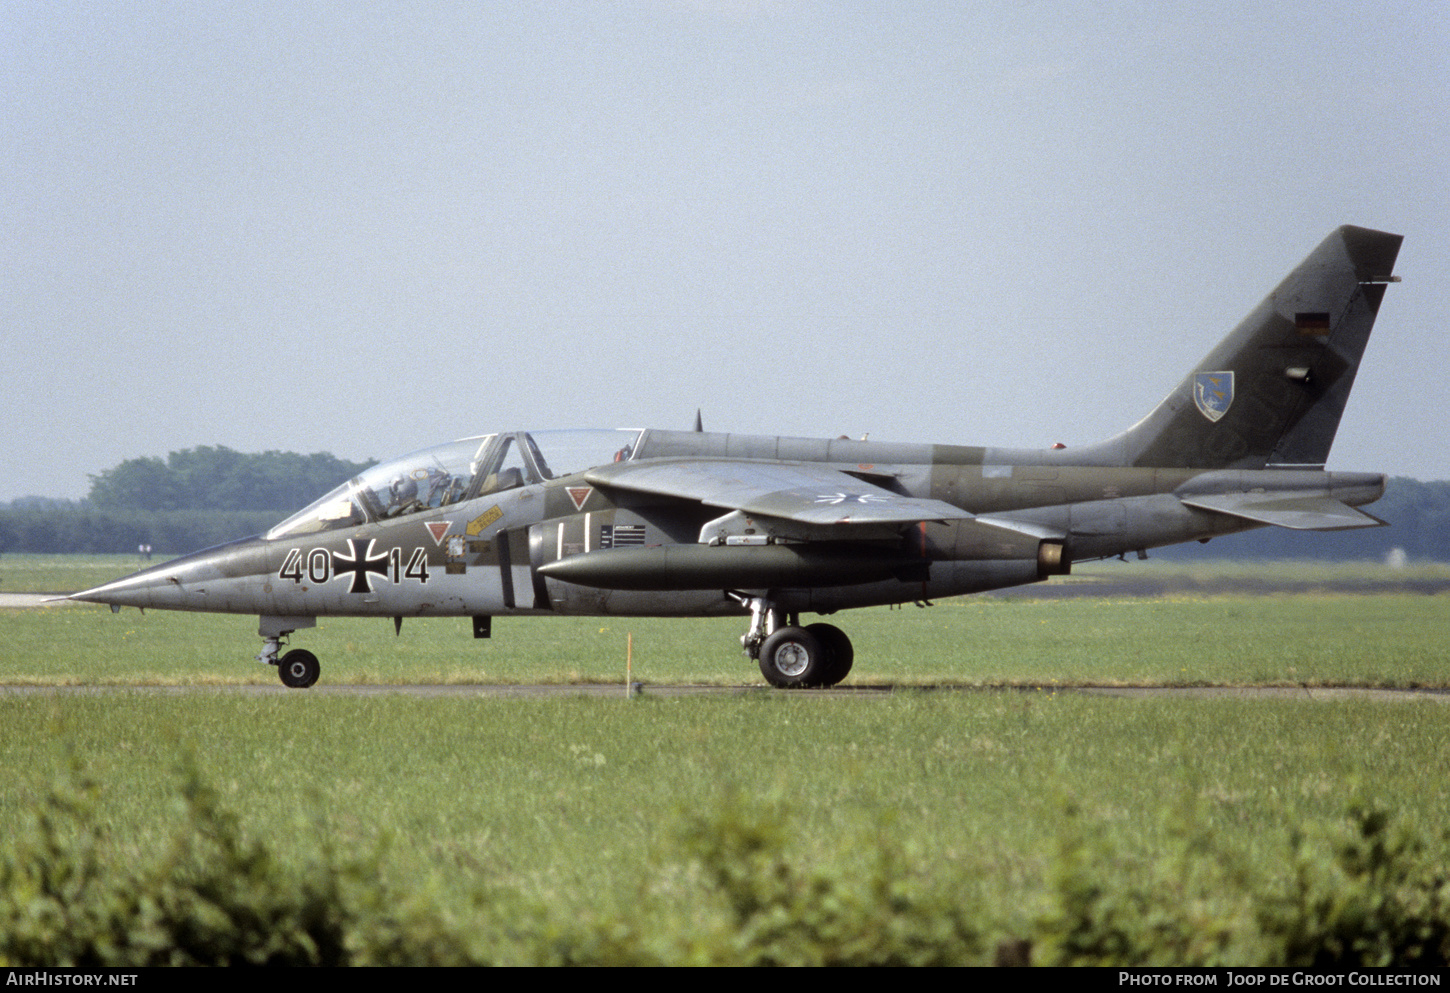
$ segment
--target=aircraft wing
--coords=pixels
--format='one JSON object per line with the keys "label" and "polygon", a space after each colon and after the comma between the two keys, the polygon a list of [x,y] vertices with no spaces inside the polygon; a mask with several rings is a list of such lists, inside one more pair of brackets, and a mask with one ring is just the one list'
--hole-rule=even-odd
{"label": "aircraft wing", "polygon": [[1232,493],[1185,497],[1179,497],[1182,503],[1191,507],[1232,515],[1259,523],[1292,529],[1326,531],[1383,526],[1385,522],[1328,496],[1302,495],[1298,496],[1270,493]]}
{"label": "aircraft wing", "polygon": [[815,525],[912,524],[922,521],[969,520],[975,515],[940,500],[902,495],[827,465],[700,459],[616,463],[591,469],[584,477],[595,485],[696,501],[707,505]]}

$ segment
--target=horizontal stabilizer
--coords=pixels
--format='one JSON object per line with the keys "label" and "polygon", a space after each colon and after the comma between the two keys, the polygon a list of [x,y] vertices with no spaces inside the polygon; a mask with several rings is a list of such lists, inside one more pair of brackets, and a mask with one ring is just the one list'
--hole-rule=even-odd
{"label": "horizontal stabilizer", "polygon": [[1324,531],[1383,526],[1387,523],[1328,496],[1287,496],[1276,494],[1233,493],[1179,498],[1183,504],[1200,509],[1232,515],[1258,523],[1291,529]]}

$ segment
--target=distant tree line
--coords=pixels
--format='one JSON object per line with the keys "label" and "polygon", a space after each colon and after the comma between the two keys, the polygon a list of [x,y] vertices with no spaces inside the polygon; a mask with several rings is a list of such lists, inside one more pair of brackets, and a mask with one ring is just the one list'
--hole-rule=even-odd
{"label": "distant tree line", "polygon": [[241,453],[222,446],[205,446],[170,453],[166,459],[146,457],[131,459],[91,477],[89,496],[79,501],[28,496],[0,506],[0,552],[79,553],[135,552],[140,545],[150,545],[157,555],[168,556],[259,533],[375,463],[343,461],[328,453],[301,455],[289,452]]}
{"label": "distant tree line", "polygon": [[347,462],[325,452],[305,456],[290,452],[241,453],[222,446],[204,446],[170,453],[166,460],[150,457],[129,459],[92,477],[88,502],[98,509],[113,511],[294,511],[373,464]]}

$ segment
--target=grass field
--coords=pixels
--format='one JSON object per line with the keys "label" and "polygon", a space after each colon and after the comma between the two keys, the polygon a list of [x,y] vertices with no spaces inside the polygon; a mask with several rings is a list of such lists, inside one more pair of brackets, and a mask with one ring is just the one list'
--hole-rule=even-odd
{"label": "grass field", "polygon": [[[609,919],[655,930],[701,934],[729,926],[728,901],[704,880],[690,832],[728,833],[738,820],[774,826],[787,864],[842,880],[885,874],[968,909],[988,939],[1037,933],[1063,909],[1063,867],[1079,857],[1111,885],[1189,904],[1189,875],[1221,873],[1279,893],[1298,877],[1294,838],[1334,835],[1352,805],[1373,805],[1416,834],[1439,865],[1448,862],[1450,714],[1439,701],[1107,700],[1052,690],[1079,683],[1446,686],[1445,599],[1386,588],[1384,592],[1061,599],[968,598],[921,609],[855,611],[836,618],[856,639],[858,663],[849,683],[898,686],[896,692],[847,696],[767,691],[685,698],[337,697],[299,691],[262,697],[236,696],[223,684],[276,679],[253,661],[255,619],[69,606],[3,612],[0,684],[92,684],[131,687],[99,693],[0,693],[0,823],[21,825],[73,760],[103,787],[97,813],[115,864],[144,864],[184,831],[176,768],[188,754],[250,838],[264,839],[283,860],[306,862],[327,846],[349,857],[384,848],[379,875],[465,921],[503,894],[570,922]],[[625,634],[633,633],[635,676],[647,682],[760,683],[738,650],[739,620],[498,619],[492,640],[474,642],[464,621],[407,622],[399,639],[388,621],[328,620],[296,640],[323,658],[323,682],[622,682]],[[45,563],[41,583],[73,588],[77,565]],[[913,685],[1031,686],[1030,690],[943,692]],[[19,588],[10,556],[1,587]],[[1226,954],[1252,965],[1253,953],[1237,945]],[[158,684],[202,686],[178,696]],[[1197,869],[1178,865],[1191,849]]]}

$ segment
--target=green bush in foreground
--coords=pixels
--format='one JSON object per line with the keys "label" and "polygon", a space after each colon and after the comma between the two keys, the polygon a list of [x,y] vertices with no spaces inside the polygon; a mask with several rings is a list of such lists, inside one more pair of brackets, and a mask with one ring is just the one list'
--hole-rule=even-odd
{"label": "green bush in foreground", "polygon": [[1357,806],[1350,809],[1347,828],[1328,841],[1333,857],[1324,860],[1302,834],[1295,836],[1295,879],[1286,898],[1266,905],[1260,912],[1261,926],[1279,942],[1285,965],[1445,968],[1450,957],[1450,876],[1442,859],[1432,856],[1422,839],[1378,809]]}
{"label": "green bush in foreground", "polygon": [[1210,836],[1182,817],[1171,832],[1174,845],[1158,863],[1143,868],[1123,859],[1092,830],[1081,826],[1076,808],[1067,810],[1069,833],[1062,839],[1052,871],[1050,909],[1036,924],[1038,964],[1108,966],[1265,964],[1269,956],[1252,923],[1252,897],[1238,863],[1231,854],[1217,851]]}
{"label": "green bush in foreground", "polygon": [[685,848],[698,862],[712,891],[723,897],[730,913],[717,941],[695,950],[697,958],[715,964],[782,965],[963,965],[980,959],[982,942],[977,924],[950,894],[930,890],[913,881],[891,843],[877,840],[867,865],[848,877],[838,872],[805,870],[785,857],[787,820],[781,815],[763,816],[739,799],[726,803],[718,815],[692,819],[684,833]]}
{"label": "green bush in foreground", "polygon": [[284,870],[263,845],[243,841],[235,817],[219,807],[215,793],[189,768],[181,787],[188,814],[188,828],[154,864],[118,869],[107,849],[104,824],[96,812],[96,786],[78,775],[52,791],[36,815],[32,832],[13,838],[0,864],[0,909],[1,957],[13,964],[102,965],[262,965],[341,964],[347,960],[344,939],[348,923],[339,898],[344,874],[325,864],[299,875]]}
{"label": "green bush in foreground", "polygon": [[220,807],[215,793],[188,762],[179,787],[187,816],[170,849],[151,865],[121,866],[108,844],[96,786],[77,771],[51,790],[28,830],[17,833],[0,856],[0,962],[11,965],[220,965],[661,964],[673,962],[763,964],[932,964],[971,961],[978,951],[976,934],[946,898],[920,896],[896,873],[887,849],[863,880],[802,871],[783,857],[784,817],[744,811],[693,822],[683,831],[683,859],[697,861],[708,894],[720,898],[684,928],[661,906],[635,913],[563,918],[506,893],[476,893],[471,920],[446,920],[425,883],[413,893],[395,893],[377,882],[377,860],[345,864],[323,849],[298,869],[283,864],[260,842],[244,840],[235,816]]}
{"label": "green bush in foreground", "polygon": [[[1253,879],[1241,858],[1216,846],[1207,831],[1190,827],[1179,832],[1178,847],[1161,863],[1140,874],[1130,873],[1112,854],[1085,841],[1080,833],[1069,836],[1057,861],[1053,909],[1039,923],[1041,962],[1059,965],[1250,965],[1328,967],[1445,967],[1450,961],[1450,878],[1443,863],[1416,834],[1377,808],[1351,805],[1346,821],[1314,836],[1297,831],[1290,844],[1291,880],[1286,884]],[[1124,876],[1146,877],[1146,882],[1122,883]]]}
{"label": "green bush in foreground", "polygon": [[683,818],[674,860],[660,869],[673,883],[641,879],[639,904],[626,910],[557,908],[528,903],[516,894],[477,889],[466,912],[447,912],[429,880],[403,893],[378,882],[384,849],[359,862],[342,862],[324,845],[286,864],[261,843],[244,838],[238,822],[188,761],[178,784],[186,817],[169,848],[148,864],[127,864],[111,843],[95,785],[77,770],[52,789],[27,828],[13,835],[0,853],[0,963],[11,965],[671,964],[862,965],[986,964],[992,933],[998,962],[1039,964],[1444,966],[1450,956],[1450,883],[1436,849],[1379,810],[1352,807],[1346,824],[1293,838],[1289,880],[1258,881],[1189,819],[1160,863],[1143,867],[1113,851],[1074,818],[1053,866],[1046,910],[1024,935],[1005,929],[1006,914],[971,905],[950,882],[926,883],[891,841],[878,836],[849,847],[864,854],[857,861],[807,868],[789,856],[791,819],[783,809],[728,796],[713,814]]}

